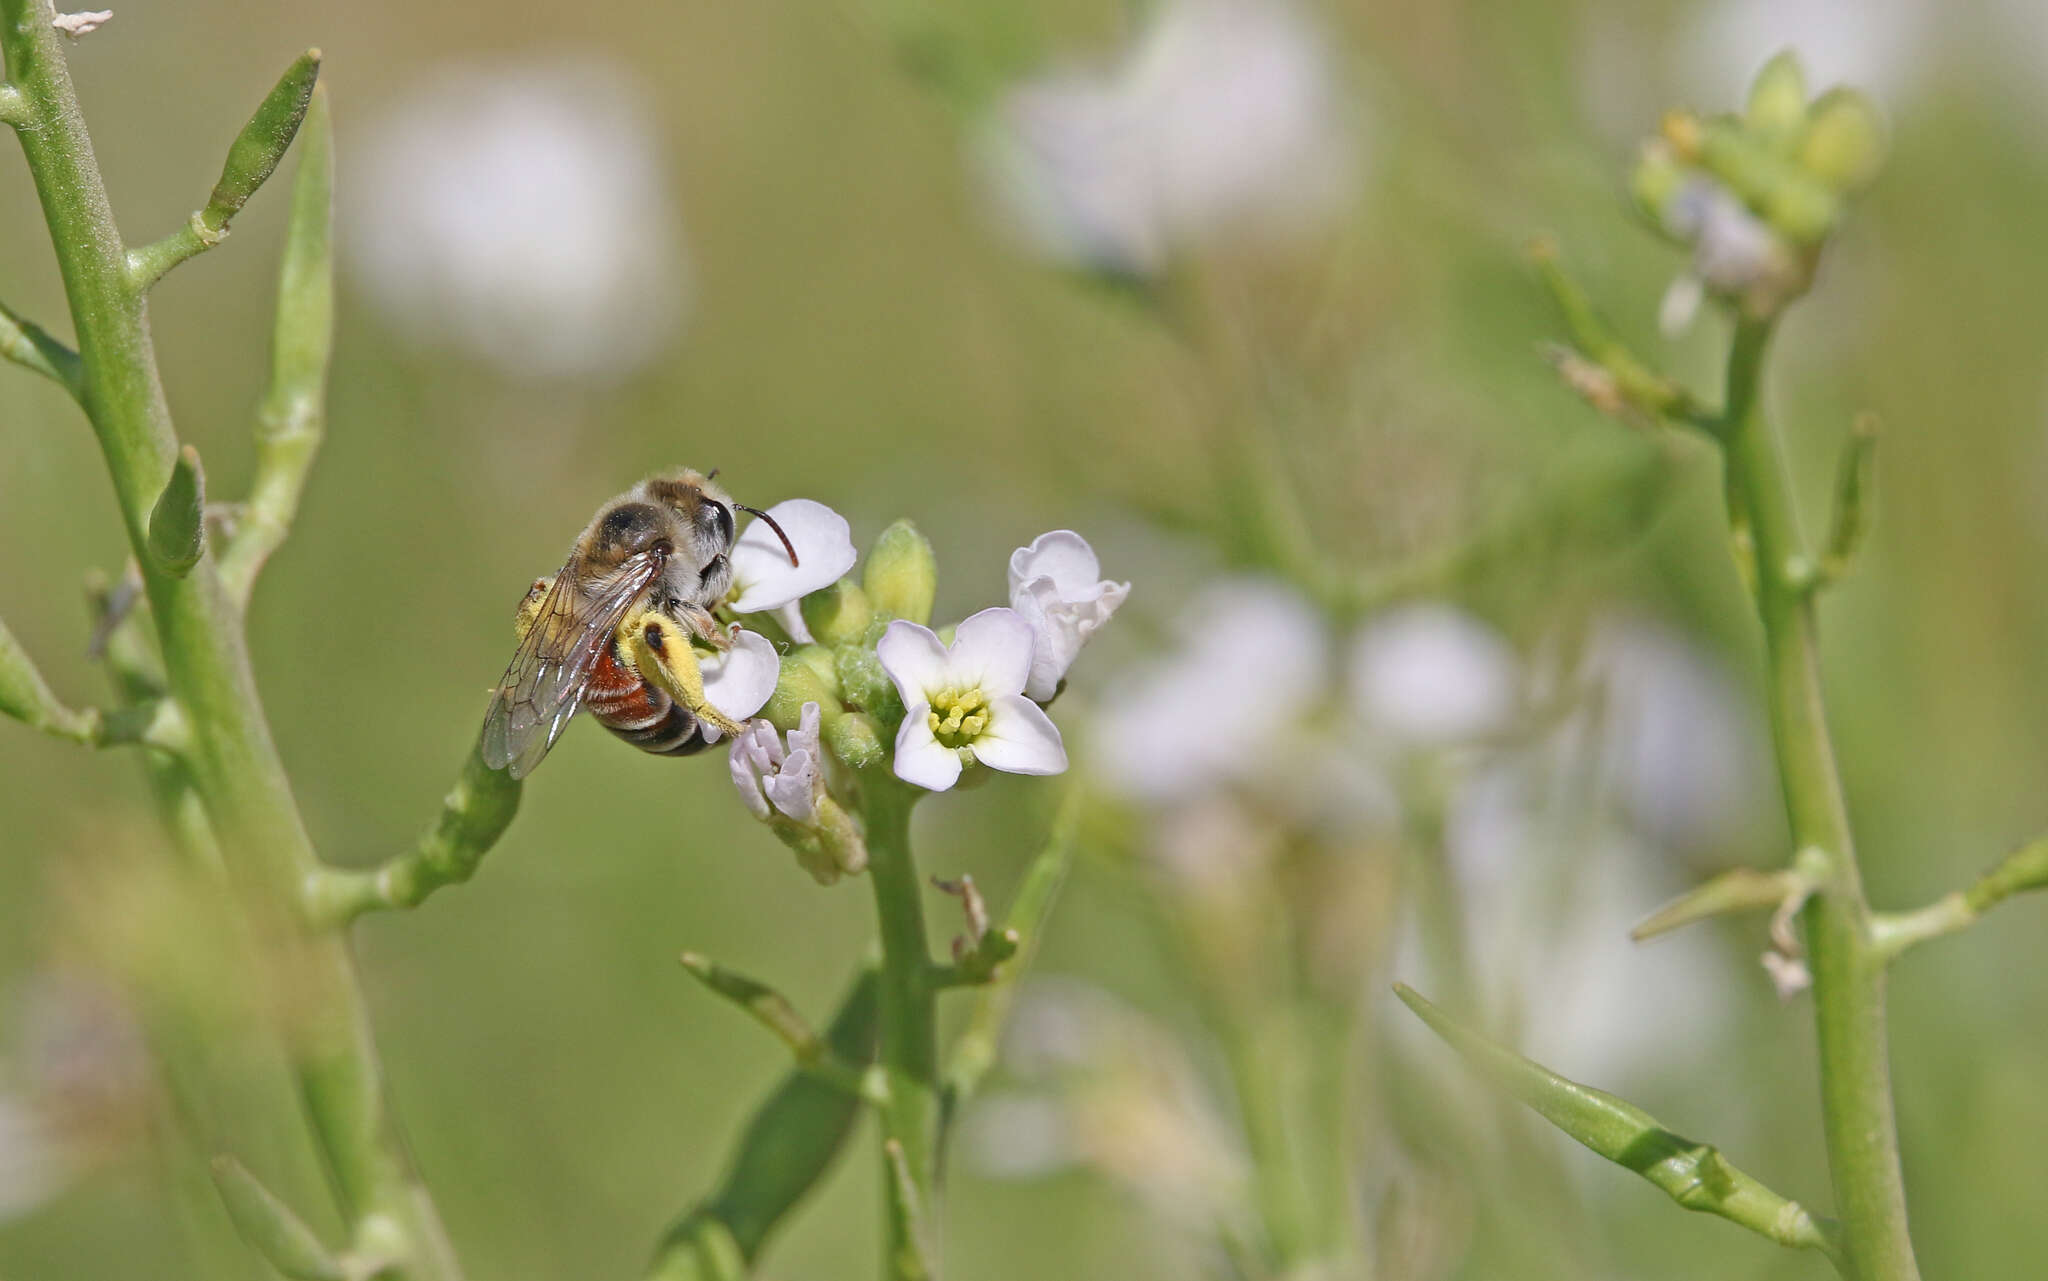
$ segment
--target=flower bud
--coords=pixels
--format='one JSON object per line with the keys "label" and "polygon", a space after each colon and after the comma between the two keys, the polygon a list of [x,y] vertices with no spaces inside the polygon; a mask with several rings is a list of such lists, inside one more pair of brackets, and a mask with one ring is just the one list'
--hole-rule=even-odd
{"label": "flower bud", "polygon": [[1886,148],[1884,123],[1874,103],[1861,92],[1839,87],[1818,98],[1807,117],[1806,130],[1799,147],[1798,160],[1805,170],[1837,192],[1852,192],[1868,184],[1881,166]]}
{"label": "flower bud", "polygon": [[869,552],[863,576],[867,596],[875,612],[887,618],[903,618],[921,625],[929,622],[936,590],[936,559],[930,543],[909,520],[899,520],[883,531]]}
{"label": "flower bud", "polygon": [[878,764],[886,757],[889,745],[879,726],[873,718],[861,713],[848,713],[829,724],[824,733],[825,742],[837,758],[853,769],[865,769]]}
{"label": "flower bud", "polygon": [[[880,661],[872,642],[856,646],[842,646],[835,654],[837,675],[845,701],[856,709],[867,713],[879,723],[892,726],[901,720],[904,708],[894,683]],[[871,633],[879,630],[871,627]]]}
{"label": "flower bud", "polygon": [[1688,176],[1669,145],[1661,140],[1653,140],[1645,145],[1630,179],[1630,191],[1640,210],[1658,229],[1668,235],[1676,233],[1669,218],[1672,205],[1688,184]]}
{"label": "flower bud", "polygon": [[757,714],[785,732],[797,728],[805,703],[818,704],[825,719],[829,721],[844,714],[836,681],[828,680],[810,663],[793,654],[783,657],[777,683],[767,702]]}
{"label": "flower bud", "polygon": [[1807,94],[1804,74],[1795,52],[1787,48],[1769,60],[1760,71],[1750,87],[1743,117],[1745,126],[1755,138],[1780,153],[1788,153],[1795,144],[1806,119]]}
{"label": "flower bud", "polygon": [[789,658],[807,665],[832,687],[836,693],[838,683],[834,655],[830,648],[817,644],[805,644],[789,652]]}
{"label": "flower bud", "polygon": [[1781,183],[1767,194],[1762,212],[1771,226],[1793,242],[1801,244],[1814,244],[1826,238],[1834,228],[1841,214],[1841,202],[1833,192],[1799,173]]}
{"label": "flower bud", "polygon": [[866,594],[860,586],[847,579],[842,579],[802,598],[801,607],[805,626],[816,640],[828,647],[858,642],[873,618],[874,612]]}

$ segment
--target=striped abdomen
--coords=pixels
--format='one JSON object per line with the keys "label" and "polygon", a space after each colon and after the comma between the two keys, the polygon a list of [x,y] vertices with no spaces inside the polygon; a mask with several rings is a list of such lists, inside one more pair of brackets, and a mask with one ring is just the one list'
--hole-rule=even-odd
{"label": "striped abdomen", "polygon": [[666,755],[688,755],[704,749],[708,745],[699,732],[699,724],[693,713],[644,680],[619,657],[615,641],[599,659],[586,686],[585,705],[602,725],[621,738],[650,753]]}

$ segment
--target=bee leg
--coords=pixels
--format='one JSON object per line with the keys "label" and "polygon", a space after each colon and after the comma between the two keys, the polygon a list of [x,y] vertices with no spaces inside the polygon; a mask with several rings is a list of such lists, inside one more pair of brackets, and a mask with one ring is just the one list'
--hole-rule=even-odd
{"label": "bee leg", "polygon": [[554,583],[553,575],[535,580],[518,607],[515,617],[515,628],[518,639],[523,640],[533,625],[541,607]]}
{"label": "bee leg", "polygon": [[702,640],[713,648],[722,651],[730,650],[733,643],[731,633],[706,609],[696,604],[683,604],[676,607],[675,614],[692,635]]}
{"label": "bee leg", "polygon": [[619,634],[626,643],[640,677],[663,691],[697,717],[699,721],[732,738],[744,733],[746,727],[711,705],[705,695],[701,669],[688,637],[670,618],[656,610],[643,610],[633,615],[621,626]]}

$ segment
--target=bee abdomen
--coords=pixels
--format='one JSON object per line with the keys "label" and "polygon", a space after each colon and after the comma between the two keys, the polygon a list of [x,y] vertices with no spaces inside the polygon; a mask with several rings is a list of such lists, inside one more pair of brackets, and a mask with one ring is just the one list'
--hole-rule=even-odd
{"label": "bee abdomen", "polygon": [[643,697],[631,700],[634,705],[617,711],[593,709],[595,718],[618,737],[650,753],[664,755],[689,755],[708,747],[701,735],[698,720],[690,711],[651,687],[643,687]]}

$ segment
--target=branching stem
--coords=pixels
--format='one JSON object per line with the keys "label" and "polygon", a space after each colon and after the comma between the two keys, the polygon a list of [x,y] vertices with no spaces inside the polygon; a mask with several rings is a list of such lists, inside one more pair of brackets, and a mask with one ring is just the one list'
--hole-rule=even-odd
{"label": "branching stem", "polygon": [[1852,1281],[1917,1281],[1918,1273],[1909,1237],[1888,1064],[1884,958],[1874,942],[1825,712],[1813,596],[1803,580],[1803,567],[1811,563],[1800,533],[1781,444],[1761,407],[1761,379],[1772,322],[1746,318],[1739,322],[1729,359],[1724,430],[1731,486],[1748,518],[1756,553],[1756,594],[1767,652],[1767,696],[1785,803],[1795,844],[1823,857],[1822,877],[1803,911],[1821,1058],[1824,1128],[1842,1227],[1846,1272]]}

